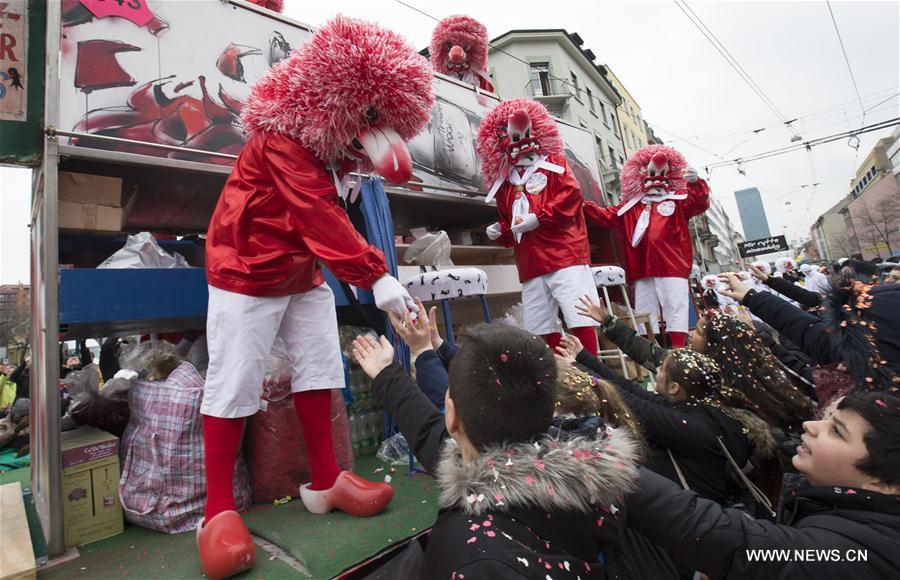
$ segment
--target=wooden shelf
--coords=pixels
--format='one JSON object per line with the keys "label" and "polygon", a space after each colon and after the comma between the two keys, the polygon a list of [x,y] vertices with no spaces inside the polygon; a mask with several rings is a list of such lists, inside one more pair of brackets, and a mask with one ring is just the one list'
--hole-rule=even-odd
{"label": "wooden shelf", "polygon": [[[514,264],[514,249],[500,246],[451,245],[451,260],[458,266],[483,265],[503,265]],[[410,246],[410,244],[397,244],[396,248],[398,260],[406,265],[403,261],[403,255]]]}

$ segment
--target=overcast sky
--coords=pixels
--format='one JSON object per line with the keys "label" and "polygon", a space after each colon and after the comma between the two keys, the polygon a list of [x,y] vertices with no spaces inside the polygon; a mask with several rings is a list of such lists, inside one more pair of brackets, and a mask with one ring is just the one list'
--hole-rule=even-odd
{"label": "overcast sky", "polygon": [[[674,2],[504,1],[457,2],[412,0],[405,2],[437,18],[462,12],[483,21],[492,39],[511,29],[562,28],[579,34],[601,63],[610,66],[640,105],[644,117],[667,144],[677,148],[699,169],[725,158],[744,157],[789,145],[792,134],[695,28]],[[793,125],[805,141],[861,127],[862,113],[826,2],[718,2],[688,2],[690,6],[787,119],[799,118]],[[810,223],[849,192],[850,177],[876,141],[892,131],[888,129],[861,136],[858,155],[844,140],[747,164],[744,177],[733,167],[715,169],[709,176],[713,194],[739,224],[733,191],[755,186],[762,190],[772,235],[784,233],[791,239],[807,236]],[[900,29],[900,5],[896,2],[832,2],[832,7],[866,113],[866,124],[900,116]],[[318,26],[337,13],[373,20],[404,34],[419,49],[428,45],[434,20],[395,1],[285,0],[285,15]],[[3,283],[28,278],[27,218],[30,178],[13,179],[9,170],[0,170],[0,216],[3,232],[0,241],[0,277]],[[819,182],[817,187],[801,187]]]}

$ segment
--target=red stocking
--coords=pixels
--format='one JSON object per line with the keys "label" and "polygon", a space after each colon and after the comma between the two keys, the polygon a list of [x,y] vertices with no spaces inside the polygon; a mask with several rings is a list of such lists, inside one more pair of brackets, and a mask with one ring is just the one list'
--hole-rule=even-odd
{"label": "red stocking", "polygon": [[681,348],[685,345],[687,333],[679,332],[668,332],[668,336],[673,349]]}
{"label": "red stocking", "polygon": [[562,338],[562,334],[555,332],[553,333],[546,334],[542,336],[545,341],[555,353],[555,348],[560,345]]}
{"label": "red stocking", "polygon": [[576,327],[570,329],[573,335],[579,339],[586,350],[591,354],[596,357],[599,351],[599,346],[595,327],[591,326],[586,326],[582,327]]}
{"label": "red stocking", "polygon": [[332,404],[332,389],[322,389],[299,392],[293,394],[293,402],[302,427],[310,462],[311,478],[310,490],[319,491],[331,488],[340,472],[334,455],[331,416]]}
{"label": "red stocking", "polygon": [[205,522],[222,512],[235,509],[233,493],[233,482],[236,458],[245,421],[245,418],[220,418],[206,415],[202,415],[207,493],[207,499],[205,509]]}

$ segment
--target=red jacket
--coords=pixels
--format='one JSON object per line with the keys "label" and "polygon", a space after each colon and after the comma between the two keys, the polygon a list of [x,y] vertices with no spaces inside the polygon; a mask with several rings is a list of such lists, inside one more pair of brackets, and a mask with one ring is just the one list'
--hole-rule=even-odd
{"label": "red jacket", "polygon": [[351,223],[345,211],[340,208],[332,174],[312,153],[290,137],[281,134],[271,135],[257,132],[251,137],[242,150],[220,196],[209,226],[206,244],[207,279],[210,285],[229,291],[252,296],[282,296],[305,292],[324,282],[318,261],[322,262],[340,279],[366,290],[387,271],[385,257],[379,249],[369,245]]}
{"label": "red jacket", "polygon": [[699,179],[694,183],[688,183],[686,200],[673,200],[675,208],[670,216],[661,215],[658,210],[659,203],[652,204],[649,225],[642,239],[635,248],[631,246],[631,241],[638,219],[643,211],[644,204],[639,202],[621,216],[616,215],[624,202],[616,206],[603,208],[592,202],[586,202],[584,209],[587,218],[601,226],[620,230],[624,239],[625,251],[625,270],[631,281],[649,277],[670,277],[689,278],[692,265],[692,246],[688,223],[689,219],[704,212],[709,206],[709,188],[704,180]]}
{"label": "red jacket", "polygon": [[520,282],[525,282],[536,277],[571,266],[590,264],[590,257],[586,226],[582,209],[584,204],[579,186],[564,157],[551,154],[546,161],[565,167],[565,172],[561,175],[542,169],[536,171],[547,176],[547,185],[540,193],[533,195],[523,191],[520,195],[527,195],[531,213],[536,214],[540,225],[537,229],[524,233],[520,243],[516,244],[510,226],[513,203],[516,197],[515,187],[507,181],[498,190],[496,200],[502,234],[497,241],[507,247],[514,247]]}

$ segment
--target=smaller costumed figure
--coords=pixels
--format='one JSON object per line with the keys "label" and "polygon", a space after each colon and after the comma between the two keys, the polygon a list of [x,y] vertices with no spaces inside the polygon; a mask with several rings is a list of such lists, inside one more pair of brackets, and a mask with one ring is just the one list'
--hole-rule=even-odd
{"label": "smaller costumed figure", "polygon": [[487,70],[487,58],[488,36],[485,26],[473,18],[462,15],[446,17],[438,23],[433,32],[429,52],[432,64],[434,70],[453,78],[477,87],[482,90],[494,92],[494,88],[489,78]]}
{"label": "smaller costumed figure", "polygon": [[709,206],[709,190],[707,185],[687,163],[677,150],[661,145],[652,145],[636,151],[624,164],[620,178],[623,201],[615,206],[602,208],[592,202],[585,203],[585,215],[592,221],[604,227],[618,229],[624,237],[626,274],[635,284],[635,307],[637,311],[649,313],[654,331],[658,333],[659,311],[661,307],[672,347],[679,348],[684,345],[688,330],[690,296],[688,282],[693,262],[692,246],[688,222],[691,217],[702,214]]}
{"label": "smaller costumed figure", "polygon": [[503,102],[488,113],[480,124],[477,140],[477,151],[482,161],[481,169],[485,184],[492,184],[486,203],[496,198],[499,221],[489,226],[486,231],[489,238],[514,249],[519,278],[523,286],[522,296],[524,329],[543,338],[553,349],[560,343],[562,330],[557,315],[561,309],[567,326],[590,353],[597,355],[596,322],[580,314],[574,307],[585,294],[597,303],[599,298],[590,267],[590,254],[583,209],[584,202],[580,188],[563,155],[563,143],[555,122],[542,104],[530,99],[519,98]]}

